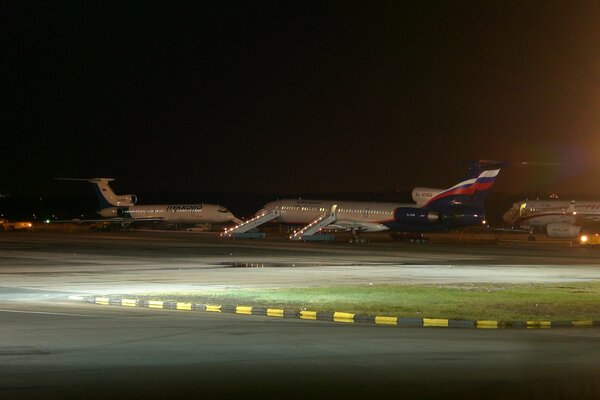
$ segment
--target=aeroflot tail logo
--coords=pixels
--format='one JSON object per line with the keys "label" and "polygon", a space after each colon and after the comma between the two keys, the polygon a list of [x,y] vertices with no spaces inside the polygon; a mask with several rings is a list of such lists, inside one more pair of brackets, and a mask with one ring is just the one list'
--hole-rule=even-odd
{"label": "aeroflot tail logo", "polygon": [[470,196],[478,192],[486,191],[493,185],[500,170],[487,170],[479,174],[477,178],[470,179],[462,182],[430,199],[427,204],[430,204],[441,199],[451,196],[464,195]]}

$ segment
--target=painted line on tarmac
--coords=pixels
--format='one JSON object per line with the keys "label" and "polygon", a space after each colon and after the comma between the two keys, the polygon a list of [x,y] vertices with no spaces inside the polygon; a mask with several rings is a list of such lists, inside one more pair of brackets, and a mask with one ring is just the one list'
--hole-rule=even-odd
{"label": "painted line on tarmac", "polygon": [[367,315],[344,312],[328,312],[302,309],[298,310],[289,310],[254,306],[232,305],[202,304],[183,302],[152,300],[144,300],[128,298],[96,297],[84,297],[83,301],[99,305],[148,308],[153,309],[162,309],[188,311],[196,311],[216,313],[228,313],[244,315],[257,315],[278,318],[292,318],[311,321],[317,320],[344,323],[352,323],[408,327],[456,328],[494,329],[509,328],[540,329],[562,327],[600,327],[600,321],[588,320],[567,320],[563,321],[537,320],[516,320],[508,321],[479,319],[475,320],[463,320],[432,318],[410,318],[397,316],[377,315]]}
{"label": "painted line on tarmac", "polygon": [[13,313],[29,314],[52,315],[63,316],[86,317],[102,317],[102,315],[93,315],[83,314],[63,313],[53,312],[31,311],[16,310],[4,309],[0,309],[0,312]]}

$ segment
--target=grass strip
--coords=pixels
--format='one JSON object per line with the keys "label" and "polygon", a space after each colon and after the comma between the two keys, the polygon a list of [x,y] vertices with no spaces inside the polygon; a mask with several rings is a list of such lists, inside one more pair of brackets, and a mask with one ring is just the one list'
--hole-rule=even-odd
{"label": "grass strip", "polygon": [[316,310],[323,311],[341,311],[363,314],[426,318],[509,320],[600,320],[600,283],[582,283],[540,284],[463,284],[441,285],[394,285],[346,286],[269,289],[235,289],[216,291],[157,292],[117,296],[150,300],[155,299],[191,303],[240,305],[249,306],[267,306],[275,308]]}

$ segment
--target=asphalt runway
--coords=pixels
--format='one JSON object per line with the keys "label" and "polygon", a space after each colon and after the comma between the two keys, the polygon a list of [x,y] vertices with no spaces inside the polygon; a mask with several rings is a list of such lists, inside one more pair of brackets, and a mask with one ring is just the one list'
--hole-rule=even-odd
{"label": "asphalt runway", "polygon": [[416,246],[396,243],[380,243],[357,249],[344,243],[310,244],[279,241],[253,242],[225,241],[210,235],[137,233],[68,234],[34,233],[0,233],[0,397],[9,399],[116,398],[309,398],[446,398],[537,399],[600,398],[600,330],[593,328],[569,329],[493,330],[385,327],[194,312],[101,306],[67,300],[72,294],[130,293],[152,289],[254,287],[269,287],[378,282],[558,282],[596,280],[600,277],[599,254],[593,249],[517,244],[509,246],[449,245]]}
{"label": "asphalt runway", "polygon": [[284,241],[235,241],[204,234],[130,232],[93,234],[89,233],[1,233],[0,238],[0,271],[2,286],[68,292],[74,294],[132,294],[157,290],[185,290],[189,289],[222,290],[226,288],[324,286],[354,284],[508,282],[512,283],[585,281],[600,279],[600,249],[558,246],[550,244],[475,245],[415,245],[391,242],[378,243],[365,247],[355,247],[346,243],[309,244]]}

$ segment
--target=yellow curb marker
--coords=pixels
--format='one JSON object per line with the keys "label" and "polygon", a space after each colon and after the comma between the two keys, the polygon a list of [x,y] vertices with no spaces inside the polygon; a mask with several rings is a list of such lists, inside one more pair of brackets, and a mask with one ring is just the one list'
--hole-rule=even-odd
{"label": "yellow curb marker", "polygon": [[490,320],[477,320],[476,322],[476,326],[477,328],[488,329],[493,329],[498,328],[498,321]]}
{"label": "yellow curb marker", "polygon": [[176,302],[176,309],[179,310],[184,310],[191,311],[192,309],[192,304],[190,303],[182,303],[178,302],[177,304]]}
{"label": "yellow curb marker", "polygon": [[301,319],[316,320],[317,318],[317,312],[315,311],[300,311],[300,317]]}
{"label": "yellow curb marker", "polygon": [[274,317],[279,317],[283,318],[284,316],[284,310],[282,309],[276,309],[268,308],[267,311],[267,316]]}
{"label": "yellow curb marker", "polygon": [[134,299],[123,299],[121,300],[121,304],[122,306],[131,307],[136,307],[138,304],[138,300]]}
{"label": "yellow curb marker", "polygon": [[109,303],[109,298],[102,297],[98,297],[94,299],[96,304],[104,305],[108,305]]}
{"label": "yellow curb marker", "polygon": [[576,321],[572,321],[572,325],[575,326],[591,326],[593,325],[593,321],[589,320],[580,320]]}
{"label": "yellow curb marker", "polygon": [[252,313],[252,308],[254,307],[244,306],[237,306],[236,309],[236,313],[239,314],[251,315]]}
{"label": "yellow curb marker", "polygon": [[221,305],[206,305],[206,311],[209,312],[221,312]]}
{"label": "yellow curb marker", "polygon": [[354,323],[354,318],[355,314],[351,313],[341,312],[334,312],[333,319],[333,321],[337,322],[348,323]]}
{"label": "yellow curb marker", "polygon": [[148,301],[147,304],[148,304],[148,308],[161,309],[165,306],[163,306],[164,302],[162,301]]}
{"label": "yellow curb marker", "polygon": [[423,326],[428,327],[448,327],[448,319],[437,319],[423,318]]}
{"label": "yellow curb marker", "polygon": [[376,316],[375,318],[375,322],[376,324],[393,325],[397,325],[398,318],[396,317],[380,316]]}
{"label": "yellow curb marker", "polygon": [[551,321],[526,321],[526,324],[528,328],[550,328],[551,326]]}

